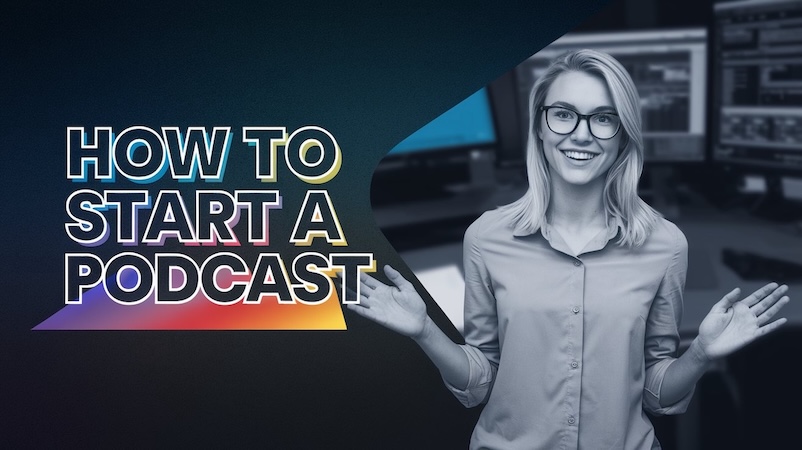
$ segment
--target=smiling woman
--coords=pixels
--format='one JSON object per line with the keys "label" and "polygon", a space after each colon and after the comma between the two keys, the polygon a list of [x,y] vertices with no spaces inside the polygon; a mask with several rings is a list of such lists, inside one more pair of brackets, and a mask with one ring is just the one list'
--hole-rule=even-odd
{"label": "smiling woman", "polygon": [[661,448],[647,414],[675,414],[685,412],[695,385],[712,360],[727,355],[785,323],[785,319],[771,320],[788,300],[786,287],[772,283],[741,300],[736,289],[715,304],[700,326],[699,335],[684,354],[678,357],[679,327],[687,265],[687,242],[682,232],[639,198],[636,191],[644,160],[638,96],[628,72],[608,54],[581,49],[557,58],[534,86],[530,98],[530,127],[527,152],[528,191],[519,201],[482,215],[467,230],[464,242],[465,303],[465,345],[456,345],[427,317],[425,305],[409,282],[389,266],[384,269],[394,288],[364,275],[360,303],[347,307],[415,340],[438,367],[446,385],[466,407],[486,403],[471,438],[471,448],[526,449],[580,448],[641,449]]}

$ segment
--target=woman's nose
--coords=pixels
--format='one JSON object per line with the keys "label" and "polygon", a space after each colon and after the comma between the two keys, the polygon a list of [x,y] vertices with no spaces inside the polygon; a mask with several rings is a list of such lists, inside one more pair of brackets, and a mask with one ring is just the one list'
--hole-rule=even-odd
{"label": "woman's nose", "polygon": [[572,140],[580,142],[589,141],[592,136],[589,129],[589,119],[585,118],[580,120],[575,129],[571,135]]}

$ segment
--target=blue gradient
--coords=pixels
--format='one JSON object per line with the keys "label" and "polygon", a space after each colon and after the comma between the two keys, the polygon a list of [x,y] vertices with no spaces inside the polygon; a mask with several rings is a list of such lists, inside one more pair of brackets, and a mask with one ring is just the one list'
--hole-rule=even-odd
{"label": "blue gradient", "polygon": [[482,88],[411,135],[390,150],[390,154],[399,154],[429,151],[459,147],[464,147],[491,144],[497,140],[489,101],[486,88]]}

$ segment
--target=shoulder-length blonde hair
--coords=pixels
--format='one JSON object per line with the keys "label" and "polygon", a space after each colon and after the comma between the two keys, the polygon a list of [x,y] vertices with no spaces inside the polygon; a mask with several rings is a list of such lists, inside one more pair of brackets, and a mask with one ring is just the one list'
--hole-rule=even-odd
{"label": "shoulder-length blonde hair", "polygon": [[551,180],[542,142],[538,137],[536,127],[540,126],[540,109],[551,86],[557,76],[570,71],[577,71],[600,77],[605,81],[622,124],[621,151],[608,172],[606,178],[603,197],[606,214],[622,223],[622,232],[617,244],[631,246],[639,246],[645,241],[654,225],[661,215],[642,200],[637,193],[637,186],[643,167],[643,148],[639,96],[631,77],[620,63],[608,54],[588,49],[584,49],[565,54],[555,59],[533,87],[529,97],[529,126],[527,144],[527,175],[529,187],[524,196],[515,202],[500,208],[517,232],[527,234],[535,233],[543,224],[550,199]]}

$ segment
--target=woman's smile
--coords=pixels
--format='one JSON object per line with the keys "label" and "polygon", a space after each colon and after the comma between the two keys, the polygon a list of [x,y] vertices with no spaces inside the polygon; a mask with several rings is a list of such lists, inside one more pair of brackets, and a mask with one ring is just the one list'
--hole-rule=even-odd
{"label": "woman's smile", "polygon": [[591,160],[596,157],[599,153],[589,152],[584,150],[566,149],[559,149],[567,158],[576,161],[582,162]]}

